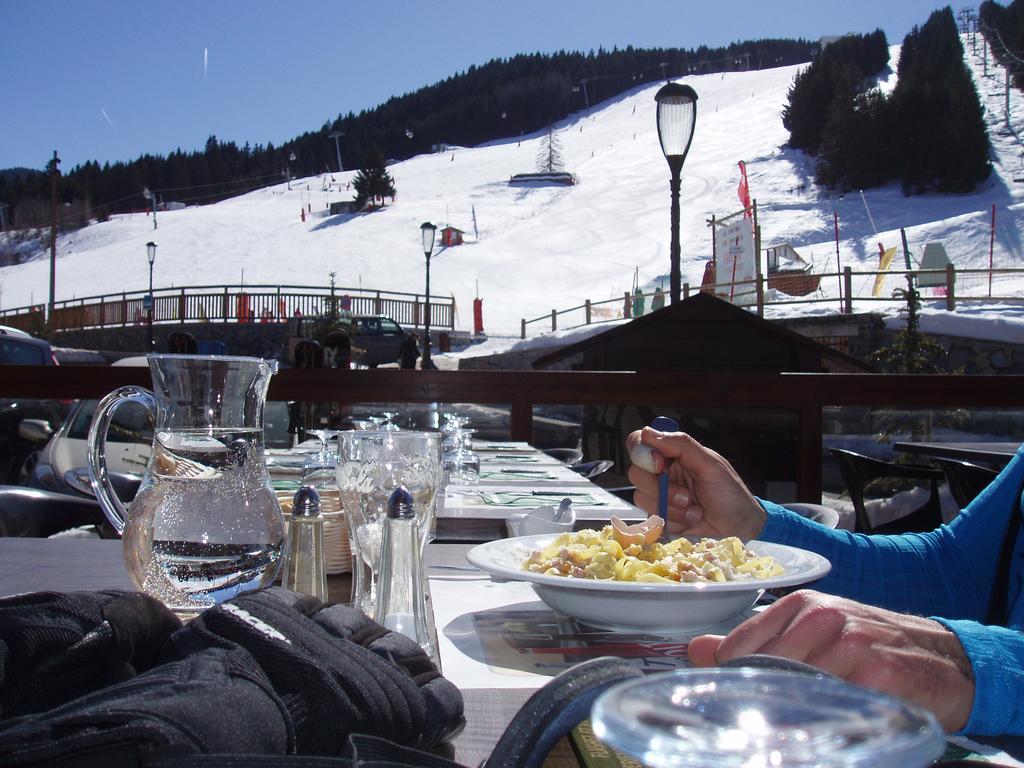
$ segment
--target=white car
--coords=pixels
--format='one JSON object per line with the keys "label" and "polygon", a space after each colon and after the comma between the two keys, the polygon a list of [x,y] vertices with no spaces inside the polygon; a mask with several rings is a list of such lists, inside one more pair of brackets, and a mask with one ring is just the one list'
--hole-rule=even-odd
{"label": "white car", "polygon": [[[32,487],[74,495],[92,497],[87,461],[87,442],[89,429],[99,400],[77,400],[66,419],[40,452],[38,460],[27,484]],[[153,422],[147,409],[139,403],[127,400],[116,408],[108,430],[106,455],[108,470],[117,493],[125,501],[130,500],[148,463],[153,439]],[[264,412],[266,447],[290,446],[288,411],[285,403],[269,401]],[[145,357],[133,357],[118,361],[114,365],[146,365]]]}

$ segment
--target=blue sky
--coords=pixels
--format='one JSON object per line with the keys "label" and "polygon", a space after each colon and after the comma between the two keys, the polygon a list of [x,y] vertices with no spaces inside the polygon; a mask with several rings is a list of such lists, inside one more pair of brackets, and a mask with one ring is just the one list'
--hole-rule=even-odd
{"label": "blue sky", "polygon": [[278,144],[350,111],[358,112],[493,59],[523,53],[622,47],[693,47],[769,37],[807,38],[883,29],[892,44],[944,3],[921,0],[718,0],[714,2],[683,0],[445,0],[295,1],[247,0],[5,0],[0,3],[0,71],[4,72],[0,167],[43,167],[56,148],[65,171],[87,160],[131,160],[144,153],[164,154],[179,147],[188,152],[202,147],[209,135],[243,144]]}

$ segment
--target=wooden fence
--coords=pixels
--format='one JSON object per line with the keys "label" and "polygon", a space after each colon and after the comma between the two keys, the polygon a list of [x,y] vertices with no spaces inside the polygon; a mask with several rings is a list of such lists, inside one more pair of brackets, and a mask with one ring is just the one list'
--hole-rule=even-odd
{"label": "wooden fence", "polygon": [[[797,416],[797,495],[801,501],[820,502],[822,485],[824,407],[861,406],[901,409],[958,408],[1024,408],[1024,376],[762,373],[699,373],[649,372],[433,371],[308,369],[284,369],[270,380],[270,400],[331,401],[346,403],[429,403],[506,404],[510,406],[509,438],[533,441],[536,405],[593,405],[616,404],[745,410],[780,409]],[[121,384],[151,385],[148,368],[89,366],[5,366],[0,382],[0,398],[24,397],[45,398],[100,397]]]}
{"label": "wooden fence", "polygon": [[[846,266],[842,272],[813,274],[817,287],[804,296],[789,295],[773,287],[776,277],[770,273],[752,281],[727,282],[704,285],[697,290],[716,294],[755,311],[763,316],[765,307],[812,304],[831,305],[838,313],[849,314],[868,305],[904,303],[892,295],[893,290],[906,287],[908,274],[914,278],[924,304],[938,304],[949,312],[966,303],[1024,303],[1024,269],[956,269],[951,265],[943,270],[881,271],[855,271]],[[539,332],[577,327],[594,323],[639,316],[656,308],[656,297],[669,302],[668,295],[656,292],[633,294],[626,291],[622,297],[597,301],[587,300],[582,304],[521,321],[521,338],[526,339],[528,327],[533,326]],[[682,285],[682,298],[686,298],[695,290],[688,282]]]}
{"label": "wooden fence", "polygon": [[[424,326],[426,308],[423,295],[387,291],[288,285],[212,286],[207,285],[153,290],[153,323],[282,321],[296,316],[309,317],[325,314],[331,307],[358,315],[386,315],[406,327]],[[140,324],[147,321],[147,291],[135,291],[84,297],[56,302],[48,330],[66,330]],[[47,326],[44,306],[35,306],[0,310],[0,323],[31,332],[38,332]],[[454,330],[455,308],[453,299],[432,296],[430,304],[430,326],[440,330]]]}

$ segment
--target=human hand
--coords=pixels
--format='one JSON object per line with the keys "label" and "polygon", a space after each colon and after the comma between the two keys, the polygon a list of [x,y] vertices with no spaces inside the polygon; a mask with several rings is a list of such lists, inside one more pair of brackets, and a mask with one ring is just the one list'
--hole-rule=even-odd
{"label": "human hand", "polygon": [[693,666],[710,666],[751,654],[769,654],[805,662],[854,684],[882,691],[931,710],[948,733],[965,726],[973,704],[974,684],[970,664],[957,637],[941,623],[920,617],[897,613],[809,590],[791,593],[732,630],[727,636],[702,635],[691,640],[687,654]]}
{"label": "human hand", "polygon": [[669,475],[669,533],[716,537],[736,536],[746,541],[758,537],[765,524],[766,514],[726,459],[702,445],[685,432],[665,433],[646,427],[630,434],[625,443],[634,462],[627,472],[630,482],[635,486],[634,503],[650,514],[657,514],[658,488],[658,473],[667,468]]}

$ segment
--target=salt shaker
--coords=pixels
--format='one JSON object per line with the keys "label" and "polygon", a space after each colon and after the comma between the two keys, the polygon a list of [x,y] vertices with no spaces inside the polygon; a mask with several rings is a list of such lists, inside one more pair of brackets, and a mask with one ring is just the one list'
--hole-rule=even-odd
{"label": "salt shaker", "polygon": [[382,538],[378,593],[374,619],[386,628],[403,634],[416,641],[429,656],[433,656],[433,646],[427,626],[425,598],[419,548],[420,543],[413,496],[404,486],[399,486],[392,493],[388,500]]}
{"label": "salt shaker", "polygon": [[288,546],[282,581],[283,588],[310,595],[322,601],[327,601],[324,541],[324,519],[320,512],[321,507],[319,494],[313,486],[303,484],[295,494],[291,514],[288,519]]}

